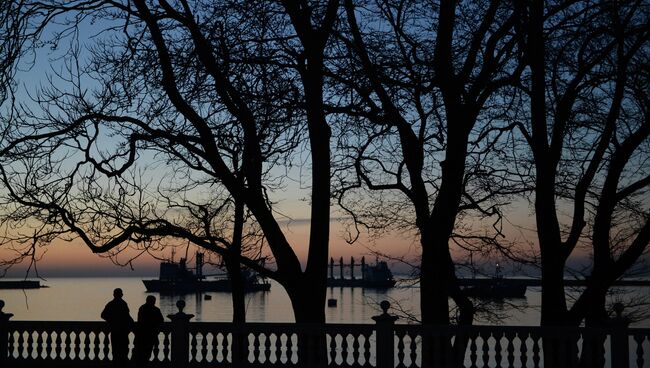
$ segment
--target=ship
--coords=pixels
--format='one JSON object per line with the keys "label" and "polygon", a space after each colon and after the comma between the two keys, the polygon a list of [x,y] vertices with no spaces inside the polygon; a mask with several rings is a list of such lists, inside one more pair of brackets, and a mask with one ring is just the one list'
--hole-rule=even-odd
{"label": "ship", "polygon": [[40,281],[23,280],[15,281],[6,281],[2,280],[0,283],[0,289],[37,289],[47,287],[40,284]]}
{"label": "ship", "polygon": [[[185,258],[181,258],[179,262],[167,261],[160,264],[159,279],[142,280],[148,292],[157,292],[167,294],[202,293],[203,292],[232,292],[232,283],[229,277],[223,276],[213,279],[209,279],[202,273],[203,261],[204,257],[203,253],[196,253],[196,261],[195,272],[189,269]],[[248,292],[269,291],[271,285],[266,279],[247,269],[241,270],[245,280],[244,291]]]}
{"label": "ship", "polygon": [[510,279],[505,279],[502,274],[500,264],[496,264],[495,274],[492,278],[480,279],[473,279],[472,286],[465,287],[463,291],[467,296],[476,298],[487,299],[521,298],[525,298],[527,287],[526,282]]}
{"label": "ship", "polygon": [[[332,287],[351,287],[374,288],[381,289],[394,287],[396,282],[391,271],[388,266],[387,262],[377,260],[374,265],[366,265],[365,260],[363,256],[360,263],[356,265],[353,257],[349,265],[344,265],[342,257],[339,264],[340,270],[340,277],[334,278],[334,261],[331,257],[330,264],[330,272],[327,281],[327,286]],[[354,271],[355,266],[361,266],[361,278],[355,278]],[[348,278],[344,277],[344,267],[350,268],[350,274]]]}

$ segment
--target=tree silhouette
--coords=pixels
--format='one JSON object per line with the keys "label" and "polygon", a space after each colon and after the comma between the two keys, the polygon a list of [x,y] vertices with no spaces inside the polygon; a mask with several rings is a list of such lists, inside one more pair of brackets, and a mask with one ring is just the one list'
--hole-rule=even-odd
{"label": "tree silhouette", "polygon": [[[534,202],[542,272],[542,325],[580,325],[583,321],[589,326],[602,326],[607,324],[606,296],[615,281],[633,268],[650,243],[650,209],[647,205],[648,169],[647,163],[650,128],[648,117],[647,76],[649,31],[646,23],[649,7],[638,1],[582,3],[553,3],[545,5],[543,1],[532,1],[525,26],[528,48],[527,55],[531,73],[522,85],[530,103],[530,126],[522,127],[521,131],[531,150],[535,173]],[[564,280],[568,258],[582,246],[587,246],[592,257],[592,263],[586,278],[586,286],[571,306],[567,302]],[[555,364],[576,360],[571,356],[547,354],[545,348],[545,361]],[[561,221],[561,212],[569,209],[570,221]],[[558,344],[552,339],[545,339],[544,346]],[[592,351],[588,345],[582,353],[583,358]]]}
{"label": "tree silhouette", "polygon": [[[580,4],[551,4],[547,7],[539,0],[531,3],[528,25],[528,58],[530,65],[530,77],[523,87],[530,100],[530,126],[522,128],[522,132],[532,151],[535,171],[534,201],[542,271],[542,325],[579,325],[585,318],[589,325],[602,325],[606,321],[605,296],[611,285],[635,264],[650,242],[647,203],[643,204],[648,186],[648,115],[647,76],[649,31],[643,19],[648,15],[648,6],[637,1],[595,3],[592,8]],[[588,244],[594,258],[585,289],[572,306],[567,306],[564,281],[567,260],[580,244]],[[564,224],[558,213],[566,207],[570,207],[570,223]]]}
{"label": "tree silhouette", "polygon": [[[232,259],[279,282],[288,292],[297,322],[324,322],[325,287],[329,237],[330,161],[330,128],[324,114],[324,50],[337,16],[338,2],[299,3],[178,1],[149,3],[141,0],[123,3],[116,1],[15,1],[16,17],[27,23],[23,52],[37,52],[44,43],[64,53],[48,84],[30,103],[13,107],[20,115],[11,120],[4,137],[2,174],[15,215],[40,220],[35,237],[77,236],[95,253],[114,251],[131,244],[152,244],[163,237],[183,239]],[[263,266],[218,242],[214,234],[181,226],[187,202],[210,188],[222,188],[241,210],[241,203],[253,215],[263,234],[275,267]],[[306,149],[310,159],[311,189],[311,229],[305,271],[275,215],[272,194],[282,191],[286,165],[292,165],[300,149]],[[137,180],[143,172],[154,173],[152,183]],[[169,207],[170,198],[180,205]]]}
{"label": "tree silhouette", "polygon": [[502,174],[492,160],[496,145],[504,133],[510,131],[514,125],[496,116],[502,112],[494,103],[507,97],[525,66],[519,62],[519,43],[514,32],[518,12],[508,3],[497,1],[483,3],[443,1],[438,6],[431,3],[372,1],[356,6],[353,1],[344,1],[349,31],[344,41],[353,57],[346,82],[352,97],[347,109],[357,118],[353,122],[357,135],[348,143],[354,176],[341,191],[342,202],[359,221],[373,216],[367,211],[360,216],[352,200],[345,202],[351,192],[361,187],[382,192],[376,196],[390,203],[385,213],[378,214],[375,220],[408,222],[417,229],[421,251],[420,277],[422,322],[426,324],[449,324],[450,298],[460,307],[459,324],[472,324],[474,307],[459,287],[450,249],[450,239],[472,243],[485,242],[494,248],[496,236],[501,235],[497,224],[493,235],[463,236],[458,221],[464,217],[487,218],[498,224],[500,216],[498,204],[515,189],[500,185]]}
{"label": "tree silhouette", "polygon": [[[421,251],[420,271],[422,323],[450,324],[450,297],[460,309],[458,323],[471,324],[476,308],[459,287],[451,248],[488,244],[468,251],[495,250],[515,259],[514,251],[498,243],[503,206],[513,195],[532,192],[542,269],[542,325],[601,325],[607,320],[605,295],[613,283],[636,264],[650,241],[647,200],[648,178],[648,6],[643,0],[609,1],[349,1],[131,1],[54,1],[10,1],[2,3],[3,44],[0,50],[3,83],[15,78],[16,62],[38,56],[44,46],[54,51],[53,67],[39,92],[11,105],[3,117],[0,175],[5,185],[3,225],[9,235],[4,244],[23,244],[16,259],[35,256],[35,248],[56,238],[80,238],[94,253],[115,252],[130,246],[144,251],[155,248],[162,239],[182,239],[220,254],[235,276],[239,263],[279,282],[287,290],[298,322],[323,322],[329,239],[331,176],[337,176],[336,198],[356,223],[378,228],[389,225],[416,230]],[[286,178],[305,156],[310,177],[310,232],[305,270],[298,260],[299,244],[291,244],[282,227],[276,201],[284,190],[293,190]],[[567,259],[581,247],[590,249],[593,259],[586,287],[571,306],[567,303],[564,284]],[[238,243],[259,226],[266,250]],[[489,233],[471,233],[473,220],[495,223]],[[260,255],[272,258],[264,267],[254,260]]]}

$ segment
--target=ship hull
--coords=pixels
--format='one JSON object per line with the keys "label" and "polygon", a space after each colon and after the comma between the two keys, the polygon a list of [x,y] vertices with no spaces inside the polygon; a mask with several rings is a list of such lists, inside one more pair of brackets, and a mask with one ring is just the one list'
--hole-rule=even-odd
{"label": "ship hull", "polygon": [[469,287],[464,288],[463,291],[467,296],[471,297],[489,299],[518,298],[525,298],[525,294],[527,289],[526,285],[513,284],[511,285],[485,285]]}
{"label": "ship hull", "polygon": [[21,281],[0,281],[0,289],[37,289],[42,287],[44,286],[41,286],[39,281],[29,281],[23,280]]}
{"label": "ship hull", "polygon": [[374,281],[359,279],[346,279],[328,278],[327,283],[327,287],[350,287],[373,288],[382,289],[387,288],[391,288],[395,286],[396,282],[395,280],[382,280]]}
{"label": "ship hull", "polygon": [[[148,292],[171,293],[186,293],[209,292],[232,292],[232,286],[230,280],[217,280],[195,281],[173,281],[151,280],[142,280],[143,283]],[[258,283],[256,284],[250,284],[246,285],[245,292],[270,291],[270,284],[266,283]]]}

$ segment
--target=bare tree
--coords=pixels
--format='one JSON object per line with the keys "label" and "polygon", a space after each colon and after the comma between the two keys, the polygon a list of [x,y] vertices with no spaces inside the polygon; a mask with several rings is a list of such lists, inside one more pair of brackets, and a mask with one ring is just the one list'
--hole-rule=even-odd
{"label": "bare tree", "polygon": [[[523,84],[523,89],[530,98],[530,126],[520,129],[532,152],[535,175],[535,195],[534,200],[542,273],[542,325],[578,325],[584,321],[588,326],[601,326],[607,323],[606,297],[614,282],[632,269],[650,244],[650,209],[647,205],[648,176],[650,172],[647,163],[650,128],[648,117],[647,75],[649,31],[646,20],[650,9],[643,1],[576,3],[545,3],[541,1],[531,1],[525,27],[528,45],[527,58],[530,65],[530,74]],[[564,280],[568,258],[579,248],[586,245],[592,256],[585,287],[570,306],[567,302]],[[591,354],[601,355],[602,340],[582,350],[583,365],[592,364]],[[569,354],[546,354],[545,361],[561,366],[576,359]],[[565,225],[560,217],[564,208],[571,214]],[[555,345],[562,342],[546,339],[543,344]]]}
{"label": "bare tree", "polygon": [[[524,69],[518,58],[520,51],[514,28],[518,14],[508,2],[443,2],[383,1],[355,2],[348,0],[345,4],[349,32],[341,38],[354,58],[346,82],[351,96],[347,108],[354,119],[352,125],[356,141],[347,137],[349,147],[358,144],[358,149],[350,151],[350,169],[354,174],[341,191],[342,203],[359,222],[365,222],[370,227],[380,228],[391,222],[416,228],[421,250],[420,275],[422,323],[427,324],[448,324],[450,311],[448,299],[452,298],[460,310],[458,322],[463,325],[472,323],[475,308],[459,287],[450,245],[472,251],[490,248],[500,244],[494,240],[500,235],[500,204],[513,190],[502,179],[507,172],[498,166],[498,141],[515,126],[501,116],[505,113],[497,107],[497,101],[509,101],[508,90]],[[463,232],[463,218],[484,221],[493,232],[468,228]],[[384,201],[383,213],[359,212],[358,205],[369,199],[373,206]],[[365,189],[366,197],[355,202],[350,193]],[[358,19],[373,19],[362,22]]]}
{"label": "bare tree", "polygon": [[0,105],[5,101],[8,95],[12,91],[11,87],[15,70],[16,60],[20,55],[21,48],[19,44],[22,38],[17,36],[23,30],[24,24],[16,19],[15,4],[12,2],[3,2],[0,6]]}
{"label": "bare tree", "polygon": [[[649,181],[647,160],[650,129],[648,121],[647,75],[649,31],[646,23],[649,7],[642,1],[545,4],[541,1],[532,1],[527,24],[530,73],[523,88],[530,98],[530,127],[522,127],[522,132],[532,151],[535,171],[535,209],[542,270],[542,325],[578,325],[584,320],[590,325],[601,325],[606,322],[605,297],[611,285],[635,264],[650,243],[649,222],[650,214],[646,199]],[[588,244],[594,258],[586,286],[574,304],[568,307],[565,293],[564,276],[567,260],[581,244]],[[565,208],[570,208],[570,222],[564,226],[559,214]]]}
{"label": "bare tree", "polygon": [[[17,1],[19,16],[29,18],[32,51],[46,38],[55,50],[65,49],[49,85],[29,104],[14,108],[22,114],[11,121],[4,141],[2,174],[14,212],[39,220],[43,227],[35,235],[79,237],[95,253],[114,251],[135,243],[150,245],[163,238],[184,239],[234,260],[278,282],[287,290],[298,322],[324,322],[325,287],[329,238],[330,158],[330,129],[324,112],[324,50],[337,18],[338,1],[317,2],[159,1],[154,2],[136,1]],[[235,212],[248,209],[263,232],[274,267],[264,266],[226,246],[207,230],[184,227],[182,219],[190,201],[213,187],[223,188],[235,203]],[[310,157],[311,191],[311,230],[305,271],[274,213],[273,197],[283,189],[284,165],[292,165],[298,149],[306,149]],[[142,169],[167,186],[156,188],[128,179]],[[168,207],[170,197],[181,205],[175,208]],[[83,36],[93,24],[93,37]],[[156,198],[159,192],[165,193],[165,202]]]}

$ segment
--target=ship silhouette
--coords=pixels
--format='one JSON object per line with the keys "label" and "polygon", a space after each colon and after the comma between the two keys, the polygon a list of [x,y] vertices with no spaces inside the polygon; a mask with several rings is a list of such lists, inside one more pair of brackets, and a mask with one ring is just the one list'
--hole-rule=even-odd
{"label": "ship silhouette", "polygon": [[494,276],[489,279],[473,279],[474,285],[463,288],[463,292],[470,297],[486,299],[520,298],[525,298],[527,287],[526,283],[519,280],[509,279],[505,279],[501,271],[501,267],[497,262]]}
{"label": "ship silhouette", "polygon": [[[204,254],[196,252],[196,260],[195,271],[188,269],[186,259],[182,257],[178,263],[171,261],[161,262],[159,275],[159,279],[142,280],[148,292],[155,292],[171,294],[196,293],[199,292],[232,292],[232,283],[227,274],[221,274],[219,278],[209,279],[202,273]],[[241,271],[245,279],[244,290],[246,292],[269,291],[271,284],[265,279],[247,268]]]}
{"label": "ship silhouette", "polygon": [[[350,264],[347,265],[343,263],[343,258],[341,258],[339,263],[340,275],[337,279],[334,276],[334,270],[335,266],[333,258],[330,259],[330,271],[327,280],[327,286],[332,287],[351,287],[374,288],[380,289],[387,288],[391,288],[395,286],[396,282],[391,271],[388,266],[387,262],[378,260],[372,265],[365,264],[365,257],[362,256],[361,263],[355,263],[354,257],[350,259]],[[361,278],[356,278],[354,272],[355,267],[361,267]],[[344,272],[345,267],[350,269],[349,277],[345,277]]]}

